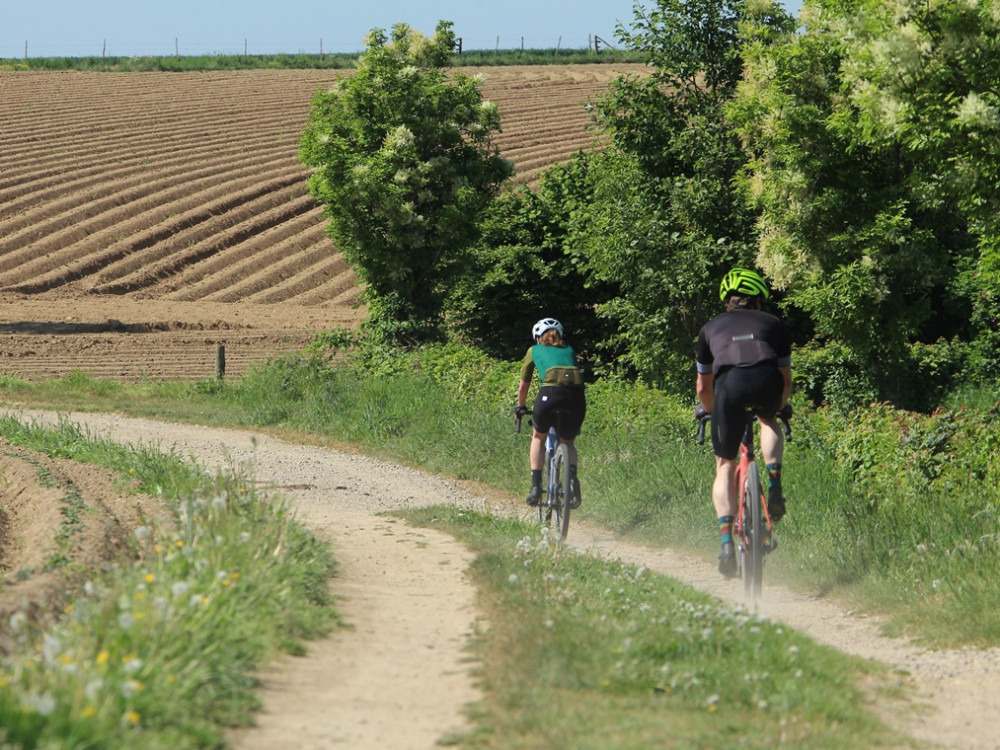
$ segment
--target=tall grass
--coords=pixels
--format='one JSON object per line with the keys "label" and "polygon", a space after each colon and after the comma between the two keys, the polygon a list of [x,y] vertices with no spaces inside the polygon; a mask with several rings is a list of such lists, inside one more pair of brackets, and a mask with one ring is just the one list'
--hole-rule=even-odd
{"label": "tall grass", "polygon": [[[837,597],[887,616],[895,629],[937,645],[994,645],[1000,643],[1000,582],[992,572],[1000,568],[999,448],[991,408],[971,406],[956,414],[916,419],[883,408],[848,417],[831,415],[796,402],[795,439],[786,448],[784,477],[790,512],[779,528],[780,550],[769,558],[768,577],[809,592]],[[140,397],[116,393],[105,406],[143,414],[169,410],[178,419],[187,407],[191,419],[301,432],[315,439],[352,443],[367,452],[437,472],[487,484],[520,498],[528,489],[527,435],[513,433],[512,406],[518,378],[516,363],[497,363],[458,347],[431,347],[415,355],[380,360],[375,371],[345,363],[335,368],[315,355],[274,360],[235,382],[191,386],[182,401],[174,389],[167,398],[148,385]],[[604,381],[588,387],[588,415],[579,441],[583,505],[578,514],[642,541],[687,548],[711,560],[719,542],[709,493],[714,464],[709,447],[695,445],[691,401],[629,383]],[[60,403],[80,403],[75,386],[58,389]],[[967,392],[962,403],[991,403]],[[18,385],[17,399],[32,398]],[[91,388],[86,400],[100,405]],[[0,395],[15,386],[0,384]]]}
{"label": "tall grass", "polygon": [[[1000,606],[1000,583],[988,572],[1000,567],[997,518],[998,494],[996,482],[939,483],[928,487],[907,482],[888,456],[875,503],[871,489],[857,483],[852,455],[837,447],[836,440],[875,429],[860,422],[832,420],[800,403],[793,441],[786,447],[784,485],[791,511],[779,528],[780,551],[769,560],[769,576],[815,593],[833,594],[889,616],[896,629],[938,645],[1000,644],[1000,623],[992,615]],[[316,358],[277,361],[252,373],[228,394],[255,425],[279,425],[357,443],[371,452],[434,471],[489,484],[519,496],[528,490],[527,435],[514,435],[510,409],[518,376],[509,364],[487,367],[474,356],[467,362],[446,355],[444,368],[435,366],[441,352],[426,351],[419,362],[376,376],[347,367],[332,369]],[[642,540],[683,547],[713,558],[719,541],[709,492],[715,465],[709,447],[695,445],[691,404],[658,391],[628,383],[601,382],[588,388],[588,417],[578,442],[584,499],[581,515]],[[985,462],[998,447],[987,444],[976,454]],[[912,456],[903,449],[900,462],[919,455],[915,447]],[[940,454],[935,461],[948,461],[951,454]],[[878,451],[870,459],[878,470]]]}
{"label": "tall grass", "polygon": [[210,477],[199,466],[178,457],[89,437],[65,421],[53,430],[6,417],[0,420],[0,434],[7,442],[52,455],[113,468],[148,493],[160,494],[172,503],[174,518],[163,527],[149,525],[137,528],[130,557],[114,567],[76,572],[85,577],[60,618],[35,620],[24,612],[15,613],[6,624],[5,655],[0,662],[0,743],[3,747],[144,748],[220,748],[225,727],[248,724],[256,707],[254,671],[279,648],[301,654],[304,640],[326,634],[337,622],[326,583],[334,565],[328,549],[294,521],[283,502],[258,494],[249,478],[229,470]]}

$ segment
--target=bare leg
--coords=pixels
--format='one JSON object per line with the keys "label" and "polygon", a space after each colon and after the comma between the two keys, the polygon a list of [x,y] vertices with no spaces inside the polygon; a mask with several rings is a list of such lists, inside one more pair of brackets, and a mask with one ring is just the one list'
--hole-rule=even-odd
{"label": "bare leg", "polygon": [[542,470],[544,461],[546,433],[534,431],[529,451],[529,460],[531,470]]}
{"label": "bare leg", "polygon": [[761,426],[760,435],[761,451],[766,465],[775,464],[779,464],[782,462],[784,442],[784,437],[777,419],[773,418],[766,420],[758,418]]}
{"label": "bare leg", "polygon": [[737,504],[738,496],[735,481],[735,474],[738,463],[737,459],[729,460],[716,456],[717,470],[712,490],[713,502],[718,517],[729,516],[735,516],[737,511]]}
{"label": "bare leg", "polygon": [[569,461],[570,466],[578,466],[578,458],[576,446],[573,440],[560,440],[568,447]]}

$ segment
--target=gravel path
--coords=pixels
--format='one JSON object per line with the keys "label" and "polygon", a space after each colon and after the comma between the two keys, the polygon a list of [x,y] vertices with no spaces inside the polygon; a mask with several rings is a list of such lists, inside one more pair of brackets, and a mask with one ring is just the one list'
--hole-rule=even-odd
{"label": "gravel path", "polygon": [[[332,584],[350,628],[311,646],[307,658],[284,658],[264,675],[263,708],[258,727],[233,734],[233,745],[240,750],[347,748],[431,749],[437,740],[466,725],[462,707],[478,698],[464,647],[476,621],[473,591],[463,575],[470,555],[448,535],[412,527],[377,514],[388,510],[449,502],[495,513],[521,512],[519,503],[476,496],[459,483],[358,455],[299,445],[250,432],[154,422],[111,415],[72,414],[69,418],[120,442],[153,445],[194,457],[202,466],[249,465],[255,477],[294,501],[300,519],[332,542],[341,567]],[[913,685],[918,701],[906,711],[897,706],[880,707],[885,718],[920,740],[965,750],[1000,750],[1000,649],[928,651],[903,640],[879,636],[878,622],[862,614],[841,611],[833,603],[769,587],[760,611],[840,650],[897,667],[902,681]],[[647,566],[731,602],[739,603],[738,583],[721,579],[711,563],[667,550],[637,545],[582,523],[573,523],[571,543],[601,556]],[[53,419],[52,415],[28,412],[24,416]]]}

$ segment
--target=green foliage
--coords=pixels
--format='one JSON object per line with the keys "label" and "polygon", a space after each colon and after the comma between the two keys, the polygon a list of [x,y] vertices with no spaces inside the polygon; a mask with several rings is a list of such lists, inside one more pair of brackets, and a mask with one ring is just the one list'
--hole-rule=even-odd
{"label": "green foliage", "polygon": [[[960,276],[975,267],[985,275],[977,291],[995,287],[996,279],[983,272],[992,263],[998,200],[996,130],[1000,125],[992,83],[1000,72],[997,19],[986,6],[960,2],[887,4],[873,1],[831,2],[820,0],[804,4],[804,31],[747,46],[745,78],[729,114],[751,156],[743,183],[749,200],[761,211],[758,262],[780,287],[787,287],[786,304],[808,313],[820,342],[834,340],[851,350],[851,358],[871,369],[880,396],[903,406],[925,408],[921,394],[901,384],[910,375],[912,346],[957,337],[962,341],[987,340],[982,323],[972,318],[971,308],[980,301]],[[980,361],[980,370],[991,370],[989,361]]]}
{"label": "green foliage", "polygon": [[[650,11],[637,7],[631,30],[619,26],[618,35],[628,48],[641,52],[652,66],[649,76],[622,76],[594,103],[594,125],[611,136],[610,147],[590,161],[586,186],[570,209],[568,247],[588,276],[588,285],[605,290],[593,300],[609,329],[602,344],[607,368],[686,391],[693,343],[700,326],[715,312],[717,278],[733,263],[751,261],[755,239],[754,216],[737,197],[732,184],[745,159],[740,142],[722,114],[740,79],[741,23],[747,12],[746,3],[709,0],[692,3],[661,0]],[[774,5],[768,21],[783,27],[789,21]]]}
{"label": "green foliage", "polygon": [[482,100],[477,80],[461,73],[450,76],[440,67],[450,62],[455,37],[449,22],[441,21],[433,38],[427,39],[402,23],[394,27],[390,39],[381,28],[373,30],[353,76],[341,77],[332,89],[314,95],[309,120],[300,142],[300,160],[315,169],[308,182],[310,193],[325,205],[329,234],[364,283],[372,332],[390,342],[429,341],[441,336],[443,299],[451,279],[461,270],[464,251],[477,238],[477,219],[512,170],[490,141],[500,125],[496,105]]}
{"label": "green foliage", "polygon": [[455,337],[472,344],[500,360],[520,356],[531,342],[530,327],[542,317],[555,317],[562,322],[581,360],[589,365],[597,355],[593,349],[607,335],[595,312],[595,304],[602,299],[606,291],[583,271],[580,260],[566,244],[568,227],[573,212],[590,200],[587,181],[588,157],[580,154],[568,164],[554,166],[543,174],[535,191],[523,189],[502,194],[485,213],[481,225],[482,237],[466,260],[465,272],[454,287],[448,301],[449,317]]}

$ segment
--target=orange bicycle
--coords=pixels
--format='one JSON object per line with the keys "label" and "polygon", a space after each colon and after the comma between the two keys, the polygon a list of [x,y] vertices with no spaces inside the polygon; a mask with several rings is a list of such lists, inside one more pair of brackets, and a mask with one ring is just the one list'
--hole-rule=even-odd
{"label": "orange bicycle", "polygon": [[[745,595],[754,603],[760,598],[762,590],[764,560],[766,555],[776,549],[777,545],[758,466],[755,459],[754,440],[754,427],[756,416],[753,408],[748,408],[735,479],[739,490],[738,514],[734,523],[733,533],[738,540],[737,561]],[[711,419],[711,413],[698,417],[698,445],[704,444],[706,423]],[[788,411],[783,410],[776,415],[781,422],[786,440],[791,442],[791,432],[788,420]]]}

